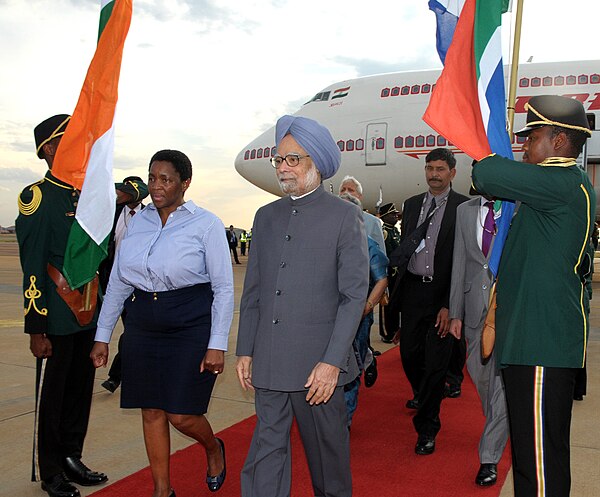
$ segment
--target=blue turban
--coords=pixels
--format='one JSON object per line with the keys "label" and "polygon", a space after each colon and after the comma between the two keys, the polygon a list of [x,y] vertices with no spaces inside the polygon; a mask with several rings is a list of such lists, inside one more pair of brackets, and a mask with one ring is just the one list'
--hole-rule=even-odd
{"label": "blue turban", "polygon": [[330,178],[336,174],[341,162],[341,153],[329,130],[314,120],[305,117],[286,115],[278,120],[276,126],[276,144],[278,148],[280,143],[287,134],[291,135],[304,150],[309,154],[320,173],[323,180]]}

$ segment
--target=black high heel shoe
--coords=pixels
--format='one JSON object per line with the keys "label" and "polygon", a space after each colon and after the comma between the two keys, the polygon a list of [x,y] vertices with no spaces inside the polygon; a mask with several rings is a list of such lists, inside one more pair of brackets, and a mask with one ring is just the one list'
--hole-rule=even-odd
{"label": "black high heel shoe", "polygon": [[226,466],[225,449],[223,441],[220,439],[215,437],[220,444],[223,457],[223,469],[219,475],[215,476],[210,476],[207,471],[206,481],[209,491],[214,492],[218,491],[224,483],[226,476]]}

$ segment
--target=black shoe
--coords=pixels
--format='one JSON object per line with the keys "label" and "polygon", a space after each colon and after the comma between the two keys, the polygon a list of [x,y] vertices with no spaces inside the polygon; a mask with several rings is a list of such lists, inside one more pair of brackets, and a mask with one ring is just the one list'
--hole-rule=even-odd
{"label": "black shoe", "polygon": [[419,402],[417,398],[415,396],[415,398],[408,400],[405,405],[408,409],[418,410],[419,406]]}
{"label": "black shoe", "polygon": [[386,344],[392,344],[393,342],[393,340],[394,339],[382,336],[381,337],[381,341]]}
{"label": "black shoe", "polygon": [[42,481],[41,488],[48,493],[50,497],[80,497],[80,491],[69,481],[64,473],[60,473],[47,480]]}
{"label": "black shoe", "polygon": [[220,445],[223,457],[223,469],[219,475],[215,476],[211,476],[207,473],[206,481],[209,491],[214,492],[218,491],[224,483],[226,476],[226,467],[225,448],[222,439],[216,438]]}
{"label": "black shoe", "polygon": [[65,473],[69,479],[71,481],[83,486],[93,486],[101,484],[107,481],[108,477],[103,473],[92,471],[81,462],[80,458],[74,457],[66,457],[64,463],[64,467]]}
{"label": "black shoe", "polygon": [[373,350],[372,353],[374,357],[377,357],[381,355],[381,351],[375,350]]}
{"label": "black shoe", "polygon": [[120,381],[116,381],[112,379],[109,378],[100,385],[111,393],[114,393],[116,390],[120,385]]}
{"label": "black shoe", "polygon": [[435,438],[430,436],[424,435],[419,435],[415,448],[415,453],[419,455],[428,455],[432,454],[435,450]]}
{"label": "black shoe", "polygon": [[370,365],[365,369],[364,374],[364,379],[365,387],[369,388],[373,386],[377,379],[378,375],[377,366],[377,362],[375,356],[373,356],[373,359]]}
{"label": "black shoe", "polygon": [[486,464],[481,464],[475,480],[475,484],[482,486],[490,486],[495,484],[497,480],[497,465],[492,463],[484,463]]}
{"label": "black shoe", "polygon": [[461,387],[459,386],[446,384],[444,388],[444,391],[443,396],[446,398],[457,398],[461,396]]}

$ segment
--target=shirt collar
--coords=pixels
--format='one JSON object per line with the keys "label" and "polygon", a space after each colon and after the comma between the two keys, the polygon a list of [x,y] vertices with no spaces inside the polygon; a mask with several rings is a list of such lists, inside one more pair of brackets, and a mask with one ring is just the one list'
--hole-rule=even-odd
{"label": "shirt collar", "polygon": [[292,200],[297,200],[305,197],[309,195],[318,189],[320,185],[317,186],[317,187],[312,190],[311,191],[299,196],[295,196],[291,195],[290,196]]}
{"label": "shirt collar", "polygon": [[[188,200],[177,208],[176,211],[185,209],[191,213],[195,212],[197,208],[196,204],[191,200]],[[153,203],[151,203],[146,206],[148,209],[157,211],[157,209]]]}

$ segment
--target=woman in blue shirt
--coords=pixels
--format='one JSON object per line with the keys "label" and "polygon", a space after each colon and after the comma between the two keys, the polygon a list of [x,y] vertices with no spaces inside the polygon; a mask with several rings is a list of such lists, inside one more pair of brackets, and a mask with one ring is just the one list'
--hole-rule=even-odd
{"label": "woman in blue shirt", "polygon": [[233,312],[233,276],[223,223],[213,214],[183,199],[192,177],[192,164],[186,154],[173,150],[163,150],[156,153],[150,161],[148,186],[153,203],[130,220],[127,232],[118,250],[100,316],[91,357],[96,367],[106,366],[108,361],[108,345],[115,325],[124,307],[127,312],[122,350],[123,358],[121,408],[142,408],[144,437],[155,488],[153,497],[175,497],[169,479],[169,424],[200,443],[206,449],[208,465],[206,482],[210,491],[218,491],[226,477],[224,443],[215,436],[205,415],[216,378],[223,370],[224,359]]}

